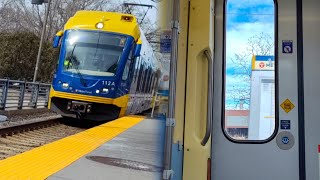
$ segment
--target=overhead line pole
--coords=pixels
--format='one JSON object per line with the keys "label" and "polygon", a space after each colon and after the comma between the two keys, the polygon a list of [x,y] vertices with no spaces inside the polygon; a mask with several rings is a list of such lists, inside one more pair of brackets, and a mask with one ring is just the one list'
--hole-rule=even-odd
{"label": "overhead line pole", "polygon": [[51,2],[51,0],[48,0],[48,5],[46,9],[45,10],[45,18],[43,26],[41,35],[39,48],[36,62],[35,70],[33,80],[33,82],[35,82],[37,77],[39,64],[40,59],[41,55],[42,49],[44,38],[45,33],[46,29],[47,21],[49,14]]}
{"label": "overhead line pole", "polygon": [[163,179],[165,180],[169,179],[170,180],[172,177],[174,172],[173,172],[171,163],[172,157],[172,151],[173,133],[175,121],[175,110],[176,88],[176,79],[177,71],[178,49],[178,44],[179,24],[180,2],[179,0],[173,0],[172,23],[171,30],[172,28],[172,41],[171,39],[172,49],[170,59],[170,69],[169,92],[169,98],[168,111],[168,115],[166,119],[166,126],[165,147],[164,166]]}
{"label": "overhead line pole", "polygon": [[130,6],[128,5],[133,6],[141,6],[151,8],[154,6],[152,5],[145,4],[131,3],[123,3],[124,6]]}

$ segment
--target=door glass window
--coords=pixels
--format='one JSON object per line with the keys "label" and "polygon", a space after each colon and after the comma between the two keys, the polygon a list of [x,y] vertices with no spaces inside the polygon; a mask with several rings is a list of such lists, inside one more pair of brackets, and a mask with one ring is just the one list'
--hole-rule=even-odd
{"label": "door glass window", "polygon": [[225,12],[225,69],[224,94],[224,119],[223,117],[224,130],[229,137],[234,140],[266,140],[272,136],[275,130],[276,116],[276,99],[275,72],[276,68],[275,47],[275,5],[273,0],[228,0]]}

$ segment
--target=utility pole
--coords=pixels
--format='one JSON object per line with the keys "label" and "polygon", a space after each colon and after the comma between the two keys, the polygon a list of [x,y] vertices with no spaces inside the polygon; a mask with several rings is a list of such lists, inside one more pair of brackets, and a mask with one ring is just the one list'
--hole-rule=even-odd
{"label": "utility pole", "polygon": [[[168,8],[162,10],[162,17],[165,18],[163,22],[163,27],[167,29],[169,24],[171,25],[171,32],[163,32],[162,36],[160,41],[164,42],[171,41],[169,45],[171,47],[165,47],[161,49],[166,53],[170,51],[170,63],[169,84],[169,91],[168,114],[166,120],[165,145],[164,163],[163,180],[169,180],[173,177],[174,171],[171,161],[172,161],[172,148],[174,131],[175,121],[175,110],[176,88],[177,65],[178,53],[178,42],[179,26],[180,0],[176,0],[168,1],[165,4]],[[169,9],[172,12],[168,12]],[[167,23],[171,21],[171,23]]]}
{"label": "utility pole", "polygon": [[47,21],[50,9],[51,1],[52,0],[32,0],[32,2],[30,3],[37,5],[42,5],[44,3],[48,3],[48,5],[46,9],[45,10],[45,19],[43,25],[41,36],[39,48],[36,62],[35,70],[33,80],[33,82],[35,82],[37,77],[39,64],[40,59],[42,50],[43,42],[46,29]]}

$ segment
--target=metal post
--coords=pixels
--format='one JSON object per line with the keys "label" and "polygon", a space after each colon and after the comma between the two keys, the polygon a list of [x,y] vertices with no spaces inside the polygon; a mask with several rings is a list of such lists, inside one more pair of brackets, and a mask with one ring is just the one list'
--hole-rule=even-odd
{"label": "metal post", "polygon": [[25,93],[26,85],[26,81],[24,81],[20,86],[21,90],[20,88],[19,104],[18,109],[22,109],[23,107]]}
{"label": "metal post", "polygon": [[8,78],[5,83],[4,88],[2,94],[3,92],[2,97],[2,105],[1,110],[5,110],[6,108],[7,97],[9,89],[10,80]]}
{"label": "metal post", "polygon": [[33,84],[33,87],[35,87],[33,90],[35,91],[32,93],[35,93],[33,99],[34,97],[33,101],[34,105],[32,106],[35,108],[37,108],[37,105],[39,93],[40,87],[40,83],[36,84]]}
{"label": "metal post", "polygon": [[45,107],[48,107],[48,103],[49,99],[50,89],[51,88],[49,85],[46,89],[46,93],[45,102]]}
{"label": "metal post", "polygon": [[33,80],[33,82],[35,82],[37,77],[39,63],[42,49],[44,37],[46,29],[47,21],[49,13],[50,8],[51,0],[48,0],[48,6],[46,10],[45,11],[45,18],[42,30],[40,42],[38,53],[37,57],[35,70]]}
{"label": "metal post", "polygon": [[168,112],[168,116],[166,120],[166,134],[165,149],[164,164],[164,168],[163,179],[171,179],[173,172],[171,168],[172,145],[173,137],[173,132],[175,121],[175,110],[176,88],[176,74],[177,70],[178,48],[178,44],[179,22],[179,16],[180,4],[179,0],[173,0],[173,7],[172,28],[172,47],[170,63],[170,71],[169,92],[170,92],[169,97]]}

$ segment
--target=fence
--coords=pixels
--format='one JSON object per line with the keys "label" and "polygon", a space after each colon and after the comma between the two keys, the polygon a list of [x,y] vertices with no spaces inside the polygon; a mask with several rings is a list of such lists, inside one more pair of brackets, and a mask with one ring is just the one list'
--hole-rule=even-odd
{"label": "fence", "polygon": [[48,101],[50,89],[50,84],[36,83],[23,81],[19,81],[6,79],[0,79],[0,110],[4,110],[25,109],[32,108],[47,107],[48,105]]}

